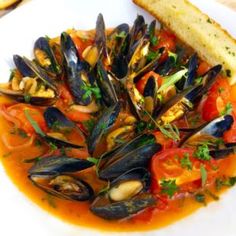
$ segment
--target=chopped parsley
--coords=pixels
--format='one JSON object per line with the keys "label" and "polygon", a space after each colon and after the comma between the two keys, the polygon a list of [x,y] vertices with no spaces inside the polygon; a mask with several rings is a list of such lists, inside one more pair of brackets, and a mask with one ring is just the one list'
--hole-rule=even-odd
{"label": "chopped parsley", "polygon": [[195,195],[194,196],[195,200],[200,203],[206,204],[206,199],[204,194],[200,193],[199,193]]}
{"label": "chopped parsley", "polygon": [[83,122],[83,124],[87,130],[91,133],[95,125],[95,120],[94,119],[90,119],[88,120]]}
{"label": "chopped parsley", "polygon": [[99,163],[99,159],[97,158],[92,157],[88,157],[87,160],[95,165],[97,165]]}
{"label": "chopped parsley", "polygon": [[57,149],[57,147],[54,143],[50,142],[49,144],[51,152],[52,151],[58,150]]}
{"label": "chopped parsley", "polygon": [[194,153],[194,155],[197,159],[205,161],[209,161],[211,158],[209,149],[207,144],[205,143],[197,147],[197,149]]}
{"label": "chopped parsley", "polygon": [[225,91],[225,89],[221,87],[218,88],[218,93],[220,94]]}
{"label": "chopped parsley", "polygon": [[212,24],[212,21],[209,17],[207,20],[207,23]]}
{"label": "chopped parsley", "polygon": [[21,129],[17,129],[18,135],[23,138],[27,138],[28,137],[27,133],[23,130]]}
{"label": "chopped parsley", "polygon": [[150,41],[152,46],[156,46],[158,43],[158,39],[154,34],[150,39]]}
{"label": "chopped parsley", "polygon": [[161,193],[168,195],[171,199],[175,193],[179,190],[179,188],[176,184],[176,180],[174,179],[172,180],[162,180],[160,186],[161,184]]}
{"label": "chopped parsley", "polygon": [[216,191],[217,190],[219,191],[222,187],[226,186],[224,187],[231,187],[235,185],[236,183],[236,177],[230,177],[226,178],[217,178],[215,182]]}
{"label": "chopped parsley", "polygon": [[24,158],[23,163],[35,163],[39,161],[40,159],[41,161],[41,157],[34,157],[36,158],[25,159]]}
{"label": "chopped parsley", "polygon": [[191,117],[189,121],[192,126],[196,126],[196,124],[198,124],[200,120],[200,114],[197,113],[195,116]]}
{"label": "chopped parsley", "polygon": [[101,99],[101,92],[100,88],[96,86],[84,85],[83,88],[85,92],[82,97],[83,101],[84,100],[93,95],[95,95],[93,96],[97,99]]}
{"label": "chopped parsley", "polygon": [[207,179],[207,172],[203,164],[201,164],[200,169],[201,176],[202,186],[205,186]]}
{"label": "chopped parsley", "polygon": [[42,146],[42,142],[38,139],[36,139],[35,142],[35,146],[37,147],[41,147]]}
{"label": "chopped parsley", "polygon": [[229,102],[228,102],[225,107],[223,111],[221,111],[220,115],[224,116],[223,115],[231,114],[233,109],[232,104]]}
{"label": "chopped parsley", "polygon": [[116,33],[116,37],[115,35],[116,39],[125,38],[126,36],[126,32],[124,31],[119,32],[121,33]]}
{"label": "chopped parsley", "polygon": [[192,170],[192,163],[189,157],[189,154],[187,153],[185,153],[184,156],[180,161],[181,167],[188,170]]}
{"label": "chopped parsley", "polygon": [[31,95],[29,94],[25,94],[24,97],[25,102],[28,103],[29,103],[31,99]]}
{"label": "chopped parsley", "polygon": [[32,117],[30,114],[28,109],[26,109],[25,108],[24,113],[27,119],[30,123],[34,129],[36,133],[44,137],[45,135],[43,131],[41,129],[37,123]]}
{"label": "chopped parsley", "polygon": [[155,51],[149,51],[149,52],[146,59],[147,59],[148,62],[152,61],[158,56],[159,52],[158,51],[154,52]]}

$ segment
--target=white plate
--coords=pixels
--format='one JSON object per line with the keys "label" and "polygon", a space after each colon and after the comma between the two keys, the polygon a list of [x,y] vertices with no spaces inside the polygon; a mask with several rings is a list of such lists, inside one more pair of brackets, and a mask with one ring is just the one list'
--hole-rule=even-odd
{"label": "white plate", "polygon": [[[9,70],[12,65],[12,55],[16,53],[30,57],[34,40],[41,36],[46,35],[53,36],[58,35],[64,30],[71,27],[87,29],[94,28],[96,18],[99,12],[103,13],[107,26],[114,26],[120,23],[125,22],[132,23],[137,14],[143,14],[147,20],[153,19],[133,4],[130,0],[54,0],[35,0],[21,7],[0,20],[0,77],[2,81],[6,81],[9,75]],[[17,235],[32,236],[62,236],[85,235],[91,236],[104,235],[109,235],[112,233],[104,233],[67,224],[54,217],[41,209],[19,192],[6,175],[0,164],[0,235],[7,236]],[[236,226],[235,222],[236,214],[236,188],[225,193],[219,202],[215,202],[186,218],[160,230],[144,233],[119,233],[119,235],[176,236],[192,236],[214,234],[214,236],[236,236]],[[209,0],[191,0],[197,5],[224,26],[232,35],[236,36],[236,30],[235,26],[236,18],[236,14],[232,11],[224,7]],[[118,235],[115,232],[111,235]]]}

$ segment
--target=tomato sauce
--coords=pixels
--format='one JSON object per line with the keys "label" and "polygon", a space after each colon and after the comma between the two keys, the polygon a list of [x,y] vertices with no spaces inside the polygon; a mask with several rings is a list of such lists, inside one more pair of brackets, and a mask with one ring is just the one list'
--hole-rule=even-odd
{"label": "tomato sauce", "polygon": [[[105,231],[116,231],[120,232],[137,231],[144,231],[156,229],[166,226],[189,215],[214,200],[217,200],[219,195],[227,188],[217,190],[215,186],[215,181],[209,181],[207,188],[208,192],[204,203],[197,201],[189,189],[201,189],[201,181],[198,167],[198,172],[197,181],[190,181],[190,183],[183,186],[181,193],[170,198],[160,194],[160,187],[157,182],[162,179],[161,168],[165,169],[169,165],[171,161],[176,162],[172,157],[166,156],[167,161],[157,160],[159,167],[154,166],[155,159],[159,154],[158,152],[152,159],[152,163],[150,167],[154,181],[152,181],[152,193],[155,197],[157,201],[157,206],[148,208],[137,214],[127,219],[110,221],[98,217],[90,211],[91,201],[80,202],[64,200],[48,194],[35,186],[28,177],[28,172],[33,164],[32,159],[43,156],[47,153],[55,154],[58,150],[51,150],[49,146],[38,140],[33,128],[29,122],[24,117],[21,107],[27,107],[31,114],[43,131],[48,130],[42,115],[44,109],[24,104],[19,104],[14,107],[15,102],[0,95],[0,158],[7,174],[15,184],[19,190],[25,194],[29,199],[48,212],[69,223],[80,226]],[[200,124],[218,117],[222,111],[223,112],[229,100],[232,102],[232,116],[236,118],[236,98],[235,96],[236,86],[230,87],[224,78],[218,78],[217,83],[210,89],[210,95],[206,97],[196,109],[199,114]],[[59,83],[58,88],[60,96],[55,105],[58,108],[86,132],[88,131],[85,127],[81,126],[82,123],[95,118],[88,113],[84,113],[75,109],[70,109],[73,102],[73,98],[65,84]],[[236,155],[230,155],[229,157],[217,161],[217,171],[210,170],[208,177],[214,180],[218,177],[236,175]],[[76,174],[93,187],[96,194],[103,189],[107,187],[107,182],[100,180],[96,174],[95,167],[92,167]],[[72,31],[71,36],[75,42],[78,51],[81,57],[83,50],[93,43],[94,31],[78,31],[77,33]],[[159,61],[165,61],[168,56],[168,50],[175,50],[176,38],[171,34],[163,30],[160,35],[160,44],[154,49],[156,50],[162,47],[166,48],[164,53]],[[151,74],[154,78],[160,87],[164,78],[152,71],[151,71],[140,79],[136,85],[137,90],[142,94],[144,93],[144,88]],[[158,131],[154,134],[156,137],[156,142],[161,143],[164,151],[176,148],[174,141],[165,137]],[[71,149],[65,151],[68,156],[86,159],[89,155],[87,149]],[[122,125],[125,119],[130,113],[129,108],[121,113],[110,131],[114,130]],[[232,128],[224,134],[224,140],[228,142],[235,142],[234,137],[236,137],[236,122],[234,122]],[[101,155],[106,149],[105,137],[101,141],[94,152],[95,156]],[[76,144],[80,145],[84,141],[78,133],[72,133],[67,137],[69,141],[76,140]],[[208,64],[202,62],[198,68],[198,75],[201,76],[210,68]],[[182,173],[183,169],[179,168],[179,160],[177,160],[175,170],[170,171],[171,174]],[[13,123],[24,130],[25,133],[20,133],[13,125]],[[186,125],[185,119],[183,119],[176,124]],[[58,43],[59,37],[50,42],[53,43]],[[86,40],[82,40],[78,37],[81,33]],[[4,112],[8,106],[11,106],[6,115]],[[215,162],[210,162],[209,166]],[[184,192],[184,188],[189,190]],[[168,173],[168,167],[166,173]]]}
{"label": "tomato sauce", "polygon": [[[113,221],[104,220],[94,215],[89,211],[90,203],[88,202],[79,202],[63,200],[49,195],[34,186],[28,178],[28,171],[32,164],[33,163],[24,163],[25,159],[30,159],[44,154],[46,150],[45,146],[35,144],[26,149],[20,149],[16,151],[7,149],[4,145],[1,137],[0,146],[1,153],[0,154],[2,163],[8,175],[20,191],[22,192],[32,201],[48,212],[56,216],[66,222],[85,227],[106,231],[143,231],[155,229],[166,226],[189,215],[204,205],[195,201],[192,197],[188,197],[181,199],[172,199],[167,208],[161,209],[161,203],[160,205],[160,209],[148,209],[133,217],[127,220]],[[221,161],[220,166],[220,172],[230,176],[236,175],[236,159],[234,154],[229,157]],[[82,175],[84,180],[92,184],[93,188],[97,191],[106,185],[103,181],[93,181],[97,179],[94,170],[86,170],[79,174]],[[1,135],[8,133],[12,129],[12,125],[1,116],[0,119],[0,131]],[[24,138],[18,135],[10,134],[11,138],[13,141],[14,145],[19,145],[28,140],[30,138]],[[12,101],[1,96],[0,99],[1,104],[11,103]],[[87,154],[77,150],[76,154],[81,157],[82,156],[86,157]],[[209,197],[207,197],[207,203],[213,200]]]}

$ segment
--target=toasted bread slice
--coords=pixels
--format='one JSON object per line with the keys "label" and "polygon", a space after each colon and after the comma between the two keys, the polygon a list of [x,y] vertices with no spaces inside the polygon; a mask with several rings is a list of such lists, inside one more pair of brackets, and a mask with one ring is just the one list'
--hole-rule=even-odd
{"label": "toasted bread slice", "polygon": [[176,36],[195,50],[203,60],[207,61],[211,65],[222,64],[231,84],[236,83],[236,40],[232,38],[228,32],[222,29],[220,25],[210,18],[187,0],[132,0],[138,5],[146,10],[154,16],[167,27],[176,34]]}

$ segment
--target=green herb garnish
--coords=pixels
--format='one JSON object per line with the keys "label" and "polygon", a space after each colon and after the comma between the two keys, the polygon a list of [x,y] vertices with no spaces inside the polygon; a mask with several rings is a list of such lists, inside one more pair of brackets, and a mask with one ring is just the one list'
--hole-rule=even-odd
{"label": "green herb garnish", "polygon": [[27,133],[23,130],[21,129],[17,129],[18,133],[19,136],[23,138],[27,138],[28,137]]}
{"label": "green herb garnish", "polygon": [[219,191],[221,188],[225,186],[226,187],[233,187],[236,183],[236,177],[230,177],[226,178],[217,178],[215,182],[216,191],[217,190]]}
{"label": "green herb garnish", "polygon": [[194,196],[194,197],[197,202],[202,203],[205,205],[206,203],[205,195],[200,193],[199,193]]}
{"label": "green herb garnish", "polygon": [[208,146],[206,143],[203,144],[197,147],[197,149],[194,153],[194,155],[197,159],[205,161],[209,161],[211,158]]}
{"label": "green herb garnish", "polygon": [[232,104],[229,102],[228,102],[225,107],[224,109],[220,114],[221,116],[231,114],[233,109]]}
{"label": "green herb garnish", "polygon": [[89,157],[88,156],[87,160],[95,165],[97,165],[99,161],[99,158]]}
{"label": "green herb garnish", "polygon": [[153,61],[159,54],[159,52],[158,51],[154,52],[155,51],[149,51],[146,58],[148,62]]}
{"label": "green herb garnish", "polygon": [[182,79],[183,75],[184,77],[188,71],[189,70],[185,68],[172,75],[164,77],[163,82],[163,83],[160,88],[159,88],[157,92],[159,93],[166,90],[168,88],[173,85],[181,79]]}
{"label": "green herb garnish", "polygon": [[31,116],[28,109],[26,109],[25,108],[24,113],[27,119],[30,123],[34,129],[36,133],[44,137],[45,135],[43,131],[41,129],[37,123]]}
{"label": "green herb garnish", "polygon": [[179,188],[176,184],[176,180],[174,179],[172,180],[162,180],[160,186],[161,184],[161,193],[168,195],[171,199],[175,193],[179,190]]}
{"label": "green herb garnish", "polygon": [[95,125],[95,120],[93,119],[89,119],[91,120],[84,121],[83,124],[87,130],[91,133]]}
{"label": "green herb garnish", "polygon": [[187,169],[188,170],[192,170],[192,163],[189,157],[189,154],[188,153],[184,153],[184,155],[182,159],[180,161],[181,167]]}
{"label": "green herb garnish", "polygon": [[85,92],[82,97],[83,101],[84,100],[93,95],[94,95],[96,99],[101,99],[101,91],[99,87],[95,86],[88,85],[84,85],[83,88],[85,91]]}
{"label": "green herb garnish", "polygon": [[25,94],[24,97],[25,102],[28,103],[29,103],[31,99],[31,95],[29,94]]}
{"label": "green herb garnish", "polygon": [[118,34],[117,32],[115,36],[117,38],[115,39],[125,38],[126,36],[126,32],[124,31],[122,31]]}
{"label": "green herb garnish", "polygon": [[207,172],[203,164],[201,164],[200,169],[201,176],[202,186],[205,186],[207,179]]}

